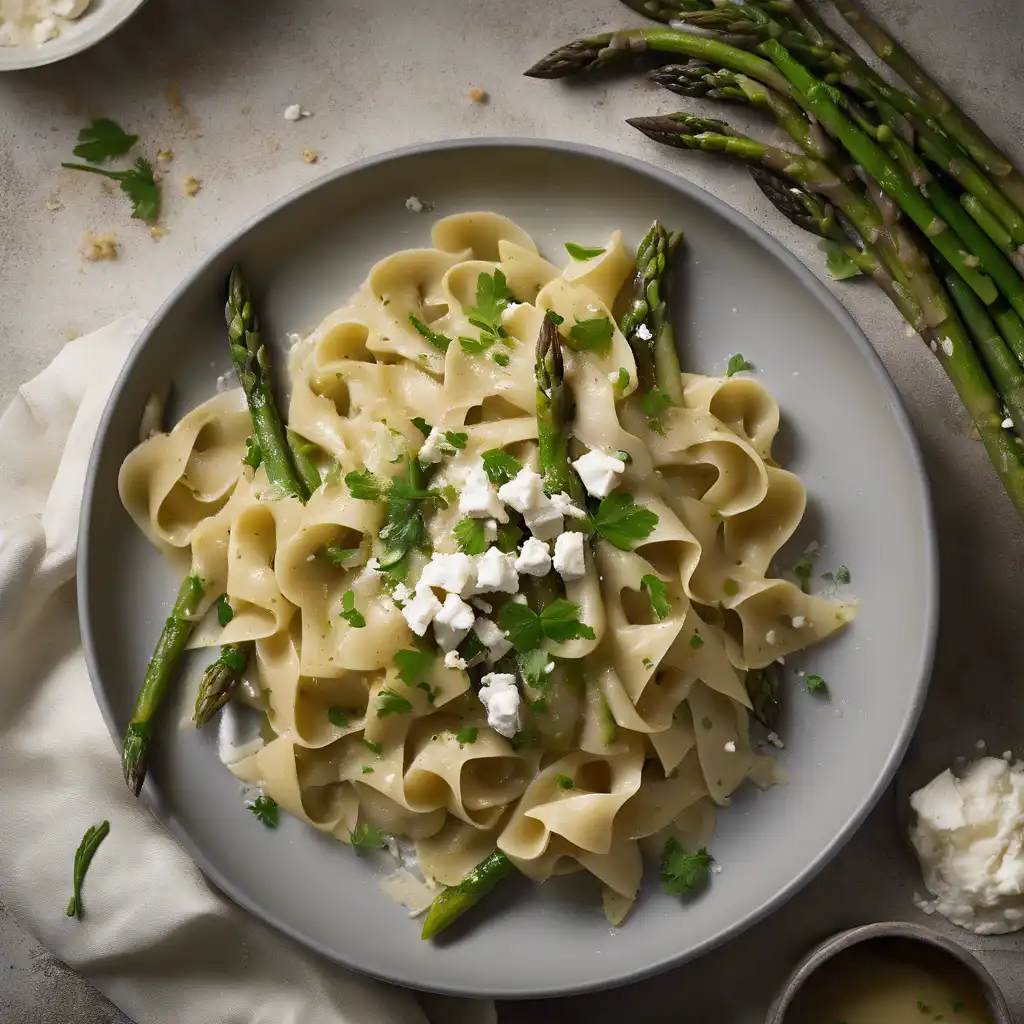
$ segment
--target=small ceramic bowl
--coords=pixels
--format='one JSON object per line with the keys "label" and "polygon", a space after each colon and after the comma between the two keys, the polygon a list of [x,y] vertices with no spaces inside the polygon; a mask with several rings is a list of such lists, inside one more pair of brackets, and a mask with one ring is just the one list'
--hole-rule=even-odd
{"label": "small ceramic bowl", "polygon": [[827,961],[848,948],[869,941],[886,938],[896,938],[928,944],[946,953],[961,963],[976,977],[990,1009],[996,1024],[1013,1024],[1010,1012],[1005,1000],[994,980],[982,964],[962,946],[927,928],[908,922],[891,921],[868,924],[839,933],[828,939],[812,950],[796,968],[781,988],[769,1009],[765,1024],[783,1024],[786,1014],[797,994],[813,974]]}

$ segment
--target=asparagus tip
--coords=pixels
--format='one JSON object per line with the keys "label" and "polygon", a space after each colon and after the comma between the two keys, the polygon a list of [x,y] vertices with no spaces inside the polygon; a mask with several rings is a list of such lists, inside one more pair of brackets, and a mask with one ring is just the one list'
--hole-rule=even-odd
{"label": "asparagus tip", "polygon": [[133,723],[128,726],[124,739],[122,751],[122,766],[125,780],[129,788],[136,797],[140,794],[149,767],[149,746],[151,730],[148,724],[140,723]]}

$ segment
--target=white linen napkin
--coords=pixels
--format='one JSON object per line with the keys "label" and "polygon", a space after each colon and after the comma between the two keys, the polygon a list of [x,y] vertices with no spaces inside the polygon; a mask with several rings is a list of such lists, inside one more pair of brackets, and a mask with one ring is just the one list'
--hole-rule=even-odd
{"label": "white linen napkin", "polygon": [[[144,321],[127,317],[67,345],[49,367],[22,388],[0,420],[0,819],[0,898],[49,950],[82,974],[138,1024],[215,1021],[221,1024],[447,1024],[493,1024],[497,1017],[492,1003],[420,995],[365,978],[324,960],[251,917],[212,886],[141,802],[132,797],[124,784],[119,759],[93,697],[80,642],[73,584],[79,516],[88,459],[105,402]],[[109,818],[112,830],[97,852],[83,889],[83,919],[67,918],[74,853],[87,827]]]}

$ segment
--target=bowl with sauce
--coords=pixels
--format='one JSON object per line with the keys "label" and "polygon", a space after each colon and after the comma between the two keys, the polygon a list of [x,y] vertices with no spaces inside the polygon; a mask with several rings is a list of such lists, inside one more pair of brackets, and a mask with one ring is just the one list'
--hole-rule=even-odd
{"label": "bowl with sauce", "polygon": [[766,1017],[766,1024],[929,1024],[935,1020],[959,1024],[1013,1024],[1007,1004],[990,974],[968,950],[925,927],[905,922],[879,922],[837,934],[817,947],[799,964],[775,998]]}

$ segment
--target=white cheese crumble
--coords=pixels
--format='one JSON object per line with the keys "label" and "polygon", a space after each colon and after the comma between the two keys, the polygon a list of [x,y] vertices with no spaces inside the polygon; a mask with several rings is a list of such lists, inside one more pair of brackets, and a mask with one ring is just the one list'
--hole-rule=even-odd
{"label": "white cheese crumble", "polygon": [[488,725],[500,735],[510,739],[520,730],[519,713],[520,696],[514,675],[506,673],[490,673],[482,676],[479,697],[488,714]]}
{"label": "white cheese crumble", "polygon": [[424,211],[426,207],[422,200],[418,197],[414,195],[410,195],[405,202],[405,208],[411,212],[420,213]]}
{"label": "white cheese crumble", "polygon": [[55,39],[60,35],[60,28],[57,19],[52,16],[46,16],[39,20],[32,28],[32,39],[37,45],[41,45],[48,41]]}
{"label": "white cheese crumble", "polygon": [[615,386],[618,383],[619,377],[618,371],[612,371],[607,374],[608,382]]}
{"label": "white cheese crumble", "polygon": [[407,602],[403,608],[402,613],[410,629],[419,636],[424,636],[428,627],[442,609],[442,604],[428,587],[418,590],[412,600]]}
{"label": "white cheese crumble", "polygon": [[459,497],[459,512],[473,518],[481,518],[503,522],[508,522],[508,515],[485,471],[482,459],[470,468],[462,491]]}
{"label": "white cheese crumble", "polygon": [[496,519],[487,519],[484,524],[484,536],[485,542],[489,543],[493,542],[497,539],[498,529],[498,525]]}
{"label": "white cheese crumble", "polygon": [[582,579],[586,570],[583,534],[578,532],[562,533],[556,538],[554,551],[553,564],[555,569],[566,582]]}
{"label": "white cheese crumble", "polygon": [[551,506],[554,511],[561,515],[577,519],[587,519],[587,512],[574,504],[570,495],[565,492],[558,492],[550,497]]}
{"label": "white cheese crumble", "polygon": [[434,615],[434,635],[440,648],[445,652],[455,649],[468,633],[474,624],[475,616],[473,609],[456,594],[448,593],[439,612]]}
{"label": "white cheese crumble", "polygon": [[947,357],[952,357],[954,349],[953,342],[948,338],[944,338],[941,343],[942,350]]}
{"label": "white cheese crumble", "polygon": [[513,594],[519,591],[519,578],[515,566],[515,556],[501,551],[496,547],[492,547],[476,558],[476,584],[473,593],[499,592]]}
{"label": "white cheese crumble", "polygon": [[468,663],[460,656],[457,650],[450,650],[445,654],[444,661],[445,666],[451,669],[464,670],[468,667]]}
{"label": "white cheese crumble", "polygon": [[729,741],[724,744],[724,749],[726,752],[733,753],[736,751],[736,745],[735,741]]}
{"label": "white cheese crumble", "polygon": [[620,475],[625,472],[625,462],[600,449],[593,449],[574,462],[573,466],[591,497],[606,498],[616,486]]}
{"label": "white cheese crumble", "polygon": [[645,323],[641,323],[637,329],[636,332],[637,337],[646,341],[652,340],[653,336],[652,333]]}
{"label": "white cheese crumble", "polygon": [[474,576],[474,561],[465,553],[441,554],[435,553],[424,567],[417,585],[417,592],[422,588],[437,587],[450,593],[461,594],[470,586]]}
{"label": "white cheese crumble", "polygon": [[290,122],[298,122],[303,116],[303,110],[300,104],[295,103],[287,106],[284,110],[283,115],[284,119]]}
{"label": "white cheese crumble", "polygon": [[397,603],[402,604],[407,603],[414,594],[405,583],[400,582],[393,588],[392,597]]}
{"label": "white cheese crumble", "polygon": [[767,735],[767,741],[777,748],[780,749],[784,748],[784,743],[780,737],[774,731],[770,731]]}
{"label": "white cheese crumble", "polygon": [[469,602],[475,607],[486,614],[490,614],[494,608],[490,603],[483,599],[478,597],[472,597]]}
{"label": "white cheese crumble", "polygon": [[777,634],[775,630],[771,629],[766,632],[765,636],[765,640],[767,644],[771,645],[775,645],[777,641]]}
{"label": "white cheese crumble", "polygon": [[1011,417],[1007,416],[1001,423],[1001,427],[1005,429],[1013,429],[1014,423]]}
{"label": "white cheese crumble", "polygon": [[508,302],[505,308],[502,312],[501,317],[503,323],[506,323],[509,319],[519,307],[522,303],[512,302]]}
{"label": "white cheese crumble", "polygon": [[562,513],[557,510],[550,498],[543,493],[541,476],[529,468],[525,467],[511,480],[498,489],[498,498],[506,505],[511,507],[523,515],[527,526],[533,535],[543,540],[553,539],[562,529]]}
{"label": "white cheese crumble", "polygon": [[551,571],[552,563],[548,544],[534,537],[530,537],[524,543],[521,551],[515,562],[514,567],[518,573],[541,577]]}
{"label": "white cheese crumble", "polygon": [[381,571],[379,560],[375,557],[371,557],[366,564],[366,569],[369,571]]}
{"label": "white cheese crumble", "polygon": [[417,457],[420,464],[438,464],[446,454],[442,447],[446,444],[443,431],[434,427],[423,443]]}
{"label": "white cheese crumble", "polygon": [[798,615],[791,618],[792,627],[796,629],[803,628],[806,624],[806,617],[802,615]]}
{"label": "white cheese crumble", "polygon": [[984,757],[966,767],[959,779],[947,769],[909,798],[918,820],[910,833],[932,900],[916,900],[920,909],[927,913],[938,913],[961,927],[979,934],[1001,934],[1024,928],[1024,765],[1010,765],[1000,758]]}
{"label": "white cheese crumble", "polygon": [[492,620],[485,618],[477,618],[473,628],[474,632],[484,646],[488,649],[487,660],[492,663],[497,661],[511,650],[512,645],[501,630]]}

